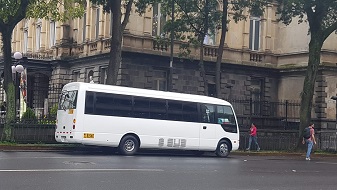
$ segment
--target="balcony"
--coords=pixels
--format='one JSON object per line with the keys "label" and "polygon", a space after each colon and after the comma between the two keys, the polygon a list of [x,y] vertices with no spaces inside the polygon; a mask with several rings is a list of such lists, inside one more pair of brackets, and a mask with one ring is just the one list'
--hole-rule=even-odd
{"label": "balcony", "polygon": [[[166,39],[162,39],[154,38],[151,36],[139,36],[128,33],[124,34],[123,41],[122,40],[123,48],[122,46],[123,51],[141,53],[155,55],[170,56],[170,42]],[[240,49],[236,49],[225,47],[223,51],[223,55],[222,62],[227,63],[260,66],[265,66],[272,67],[276,66],[274,55],[270,53],[268,54],[264,52],[253,52],[249,50]],[[109,38],[103,38],[98,40],[88,42],[80,44],[78,44],[74,47],[70,48],[69,55],[77,57],[83,57],[107,53],[109,53],[111,43]],[[218,54],[218,46],[204,45],[204,60],[206,61],[215,62]],[[189,57],[197,61],[200,57],[200,52],[198,48],[192,47]],[[181,54],[179,47],[182,42],[175,41],[174,52],[174,56],[177,57]],[[63,49],[59,47],[55,49]]]}

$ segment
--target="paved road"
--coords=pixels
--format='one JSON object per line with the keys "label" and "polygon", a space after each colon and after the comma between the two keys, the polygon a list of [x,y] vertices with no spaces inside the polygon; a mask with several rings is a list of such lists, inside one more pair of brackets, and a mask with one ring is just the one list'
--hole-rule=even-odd
{"label": "paved road", "polygon": [[216,157],[212,155],[196,156],[180,154],[170,155],[151,153],[146,153],[135,156],[124,156],[109,154],[103,154],[99,152],[0,152],[0,189],[12,190],[94,190],[102,189],[125,190],[218,190],[222,189],[235,190],[266,190],[277,189],[316,190],[320,189],[327,190],[335,190],[337,186],[337,158],[321,158],[315,157],[310,161],[305,161],[303,157],[297,156],[288,156],[284,157],[235,155],[225,159]]}

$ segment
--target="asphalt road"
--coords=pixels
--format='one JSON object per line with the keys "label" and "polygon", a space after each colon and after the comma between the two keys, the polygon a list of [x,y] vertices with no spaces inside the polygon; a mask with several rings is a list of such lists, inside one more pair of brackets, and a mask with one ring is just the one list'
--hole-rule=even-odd
{"label": "asphalt road", "polygon": [[0,189],[9,190],[94,190],[102,189],[111,190],[218,190],[222,189],[229,190],[264,190],[281,189],[288,190],[292,189],[301,190],[333,190],[337,189],[337,158],[323,158],[315,157],[310,161],[305,161],[303,156],[259,156],[233,155],[228,158],[219,158],[212,155],[195,156],[190,154],[179,154],[145,153],[135,156],[125,156],[110,154],[104,154],[100,152],[27,152],[5,151],[0,153]]}

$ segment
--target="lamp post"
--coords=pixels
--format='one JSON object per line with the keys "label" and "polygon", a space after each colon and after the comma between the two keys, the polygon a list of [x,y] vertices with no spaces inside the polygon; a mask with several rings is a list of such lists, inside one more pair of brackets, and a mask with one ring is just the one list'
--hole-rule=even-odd
{"label": "lamp post", "polygon": [[16,73],[22,74],[20,73],[24,72],[24,68],[22,64],[21,66],[21,61],[23,57],[22,53],[18,52],[15,52],[13,56],[15,60],[16,60],[14,65],[11,67],[12,71],[12,78],[14,83],[15,89],[15,99],[14,103],[15,107],[15,115],[17,118],[17,113],[18,109],[17,105],[19,102],[20,95],[19,97],[18,95],[19,91],[18,93],[19,82],[18,77],[19,75]]}

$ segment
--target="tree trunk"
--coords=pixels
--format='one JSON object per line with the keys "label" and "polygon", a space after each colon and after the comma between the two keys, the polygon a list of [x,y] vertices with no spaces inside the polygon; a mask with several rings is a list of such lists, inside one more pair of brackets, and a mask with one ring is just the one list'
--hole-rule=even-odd
{"label": "tree trunk", "polygon": [[113,15],[113,28],[111,40],[110,45],[110,57],[107,76],[107,80],[106,83],[110,85],[115,85],[117,84],[118,72],[120,67],[121,61],[121,55],[122,49],[121,45],[122,41],[122,31],[123,33],[121,22],[121,0],[114,0],[113,2],[112,0],[111,12]]}
{"label": "tree trunk", "polygon": [[216,84],[216,97],[221,98],[221,65],[223,53],[224,45],[225,40],[227,31],[227,18],[228,0],[224,0],[223,2],[222,19],[222,29],[219,47],[218,48],[218,52],[216,66],[215,82]]}
{"label": "tree trunk", "polygon": [[11,49],[11,39],[13,28],[12,28],[8,26],[4,29],[2,31],[3,52],[4,58],[4,89],[6,93],[6,105],[7,103],[6,112],[6,121],[3,132],[1,140],[4,141],[11,141],[13,125],[15,118],[15,87],[12,78],[12,73],[11,68],[12,64]]}
{"label": "tree trunk", "polygon": [[200,57],[199,64],[200,72],[204,85],[204,95],[208,96],[208,82],[206,76],[206,74],[204,64],[204,47],[203,40],[201,40],[200,51]]}
{"label": "tree trunk", "polygon": [[321,39],[321,35],[313,33],[311,35],[311,39],[309,45],[309,56],[308,65],[304,82],[303,89],[301,96],[300,120],[299,133],[299,140],[297,146],[298,149],[301,149],[302,145],[302,137],[304,128],[308,126],[310,121],[311,121],[311,114],[312,106],[314,91],[315,83],[319,65],[320,63],[320,54],[323,42],[324,41]]}
{"label": "tree trunk", "polygon": [[207,81],[205,69],[204,64],[204,46],[203,42],[206,34],[208,34],[209,24],[208,25],[209,14],[209,10],[208,5],[209,7],[209,1],[207,0],[205,1],[204,10],[205,15],[204,22],[205,24],[202,32],[199,37],[200,43],[200,57],[199,64],[202,80],[203,78],[204,86],[204,95],[208,96],[208,81]]}

